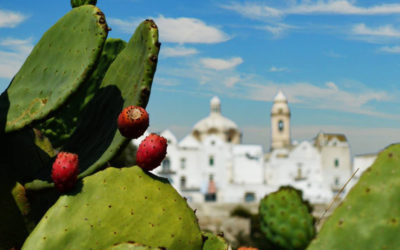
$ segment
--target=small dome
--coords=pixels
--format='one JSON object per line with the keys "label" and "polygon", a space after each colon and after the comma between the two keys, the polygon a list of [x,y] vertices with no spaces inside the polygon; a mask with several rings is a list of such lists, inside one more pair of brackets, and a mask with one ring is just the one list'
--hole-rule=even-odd
{"label": "small dome", "polygon": [[221,105],[219,97],[213,97],[210,101],[211,110],[209,116],[197,122],[193,128],[193,135],[201,141],[205,135],[216,134],[223,136],[225,141],[237,143],[240,141],[240,132],[237,125],[232,121],[221,114]]}
{"label": "small dome", "polygon": [[282,91],[279,91],[277,95],[276,95],[274,99],[274,103],[271,110],[271,115],[290,115],[290,110],[288,105],[288,101],[284,94],[283,95]]}
{"label": "small dome", "polygon": [[220,113],[221,111],[221,107],[220,103],[221,105],[220,99],[216,96],[215,96],[211,99],[210,103],[211,111],[211,113]]}
{"label": "small dome", "polygon": [[277,95],[275,96],[274,101],[275,102],[287,102],[287,98],[286,97],[283,93],[282,91],[279,91]]}

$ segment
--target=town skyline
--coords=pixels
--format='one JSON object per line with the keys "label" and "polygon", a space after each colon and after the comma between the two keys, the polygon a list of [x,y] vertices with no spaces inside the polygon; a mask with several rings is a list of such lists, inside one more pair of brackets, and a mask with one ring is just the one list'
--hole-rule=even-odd
{"label": "town skyline", "polygon": [[[374,153],[393,143],[400,142],[400,93],[398,89],[400,45],[400,4],[393,0],[377,1],[349,1],[345,0],[315,1],[218,1],[212,0],[197,2],[177,1],[112,0],[98,0],[98,7],[105,10],[106,20],[112,30],[108,36],[128,40],[138,23],[147,18],[153,18],[159,27],[161,46],[159,60],[148,107],[151,119],[150,125],[152,130],[159,131],[169,129],[180,139],[189,132],[195,123],[209,114],[209,100],[217,95],[222,101],[222,114],[235,122],[243,133],[243,144],[261,144],[266,152],[270,147],[269,118],[273,98],[280,89],[288,98],[292,114],[291,121],[292,138],[296,140],[312,139],[320,131],[328,133],[342,133],[347,136],[353,154]],[[48,28],[71,9],[69,1],[30,1],[17,0],[0,2],[0,89],[4,90],[33,47]]]}

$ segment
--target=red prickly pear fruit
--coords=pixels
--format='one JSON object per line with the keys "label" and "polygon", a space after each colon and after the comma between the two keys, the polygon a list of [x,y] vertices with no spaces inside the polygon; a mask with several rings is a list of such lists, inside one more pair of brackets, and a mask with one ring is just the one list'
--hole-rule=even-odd
{"label": "red prickly pear fruit", "polygon": [[162,160],[165,158],[167,151],[167,140],[163,137],[156,134],[152,133],[145,138],[140,144],[137,151],[136,157],[136,161],[137,165],[143,169],[148,171],[152,170],[161,164]]}
{"label": "red prickly pear fruit", "polygon": [[122,110],[118,117],[118,128],[121,134],[125,137],[131,139],[135,139],[141,136],[145,132],[149,125],[149,116],[147,112],[144,108],[137,106],[128,106]]}
{"label": "red prickly pear fruit", "polygon": [[79,175],[79,170],[78,166],[79,164],[78,155],[73,153],[63,152],[59,152],[53,164],[51,176],[56,188],[60,191],[64,192],[72,189],[77,181],[78,173]]}

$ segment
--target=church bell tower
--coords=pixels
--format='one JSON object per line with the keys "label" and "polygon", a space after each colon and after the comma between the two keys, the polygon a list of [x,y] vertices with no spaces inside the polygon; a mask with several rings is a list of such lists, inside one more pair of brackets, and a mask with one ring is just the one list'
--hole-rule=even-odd
{"label": "church bell tower", "polygon": [[287,99],[280,90],[276,96],[275,95],[274,102],[271,112],[271,135],[272,141],[271,146],[271,150],[289,147],[291,145],[290,132],[290,116],[291,116],[289,107]]}

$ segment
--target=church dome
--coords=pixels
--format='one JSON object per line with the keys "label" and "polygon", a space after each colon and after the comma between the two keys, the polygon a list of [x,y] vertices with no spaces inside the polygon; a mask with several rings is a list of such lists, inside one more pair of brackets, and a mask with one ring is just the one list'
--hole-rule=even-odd
{"label": "church dome", "polygon": [[201,141],[207,135],[215,134],[219,135],[227,142],[240,143],[240,133],[236,124],[232,121],[221,114],[221,103],[219,98],[215,96],[211,99],[210,104],[210,115],[196,123],[193,129],[193,133],[194,137]]}
{"label": "church dome", "polygon": [[290,115],[290,110],[288,105],[288,101],[286,97],[282,92],[283,91],[279,91],[277,95],[276,95],[274,99],[274,103],[271,110],[271,115]]}

